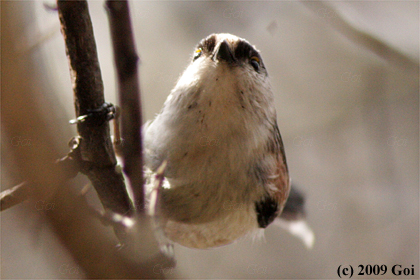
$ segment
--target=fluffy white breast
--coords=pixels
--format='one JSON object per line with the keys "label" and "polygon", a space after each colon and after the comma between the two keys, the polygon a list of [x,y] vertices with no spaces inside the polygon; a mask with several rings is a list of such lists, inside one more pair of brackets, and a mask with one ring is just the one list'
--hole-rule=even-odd
{"label": "fluffy white breast", "polygon": [[205,248],[228,244],[247,233],[258,229],[254,202],[261,198],[265,189],[254,175],[252,168],[264,152],[269,138],[272,124],[269,120],[275,120],[275,116],[270,85],[267,79],[256,78],[254,73],[243,67],[232,67],[224,63],[212,60],[207,57],[200,58],[186,69],[166,101],[161,112],[146,130],[144,139],[146,165],[155,171],[163,161],[168,160],[165,175],[169,188],[162,190],[161,205],[165,222],[163,226],[166,235],[172,240],[188,247]]}

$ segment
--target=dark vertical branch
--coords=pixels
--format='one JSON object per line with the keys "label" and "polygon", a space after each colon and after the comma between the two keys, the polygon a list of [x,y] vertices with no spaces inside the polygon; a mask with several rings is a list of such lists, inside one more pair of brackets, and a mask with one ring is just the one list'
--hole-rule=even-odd
{"label": "dark vertical branch", "polygon": [[[16,31],[16,24],[21,15],[16,13],[15,6],[6,1],[1,6],[2,23],[9,23],[2,26],[2,34],[7,40],[2,41],[4,48],[1,53],[2,67],[1,100],[4,105],[1,112],[2,124],[6,137],[12,138],[24,135],[29,139],[36,140],[36,145],[26,147],[15,145],[10,145],[10,152],[14,159],[12,168],[18,171],[28,183],[23,183],[7,193],[1,193],[6,196],[14,194],[20,197],[29,198],[27,212],[35,211],[44,216],[46,221],[62,245],[63,250],[60,254],[68,252],[74,259],[77,265],[76,271],[80,271],[79,278],[85,276],[90,279],[150,279],[155,278],[162,279],[164,275],[162,267],[164,263],[161,259],[150,259],[148,250],[136,250],[129,246],[125,246],[122,250],[116,250],[115,245],[116,239],[112,232],[104,227],[95,216],[89,215],[92,211],[82,196],[76,194],[75,189],[67,180],[70,173],[75,174],[79,169],[71,163],[64,161],[54,164],[53,163],[60,153],[57,148],[60,144],[55,142],[53,135],[57,132],[51,124],[55,118],[46,118],[45,112],[39,105],[39,100],[45,101],[39,84],[34,79],[34,73],[38,70],[34,65],[34,60],[17,53],[16,46],[22,39]],[[39,200],[54,204],[54,208],[49,211],[39,212],[35,205]],[[151,238],[147,239],[142,236],[141,242],[152,248],[153,232],[149,231]],[[142,233],[132,232],[134,236],[138,236]],[[83,16],[72,14],[75,18]],[[61,13],[68,12],[62,9]]]}
{"label": "dark vertical branch", "polygon": [[138,81],[137,64],[139,59],[135,49],[134,39],[131,24],[128,5],[128,1],[106,1],[106,6],[108,9],[111,33],[114,51],[114,56],[117,72],[120,101],[122,124],[122,135],[123,141],[122,150],[124,161],[124,171],[128,178],[134,195],[136,210],[140,213],[144,211],[143,167],[141,132],[142,120],[141,114],[140,89]]}
{"label": "dark vertical branch", "polygon": [[[83,272],[87,277],[96,279],[147,278],[160,277],[153,270],[153,266],[142,264],[137,261],[138,255],[129,255],[115,249],[116,238],[111,231],[104,228],[97,219],[89,215],[89,210],[86,203],[82,197],[76,195],[74,186],[64,183],[68,166],[64,168],[54,168],[54,160],[59,157],[60,152],[58,148],[61,144],[55,141],[53,135],[57,132],[51,123],[56,120],[54,114],[45,114],[41,107],[39,102],[46,102],[44,89],[35,80],[34,73],[39,70],[30,56],[24,56],[18,53],[15,46],[23,40],[18,32],[18,22],[23,16],[11,1],[1,2],[2,30],[2,43],[1,100],[3,105],[1,111],[3,136],[10,139],[23,135],[34,142],[32,146],[10,145],[9,151],[13,158],[12,168],[29,183],[24,183],[16,187],[22,191],[29,189],[27,207],[21,208],[29,216],[33,216],[35,211],[46,218],[37,220],[43,226],[50,227],[62,245],[63,251],[54,254],[64,254],[69,253],[74,259],[81,274],[75,274],[80,278]],[[37,211],[35,204],[41,200],[48,204],[53,203],[54,207],[51,211]],[[17,222],[29,221],[25,219]],[[40,221],[46,221],[45,225]]]}
{"label": "dark vertical branch", "polygon": [[[138,78],[137,66],[139,58],[136,52],[129,11],[128,2],[124,0],[122,1],[106,1],[106,6],[108,10],[112,42],[114,51],[114,57],[117,73],[122,124],[122,135],[123,141],[121,145],[124,163],[124,171],[130,181],[130,185],[134,196],[135,205],[138,216],[137,223],[134,230],[128,235],[129,245],[129,249],[133,252],[140,252],[149,256],[148,263],[161,266],[170,268],[175,266],[175,260],[160,251],[159,244],[155,238],[153,218],[145,214],[145,205],[143,179],[143,162],[141,130],[142,122],[141,107],[140,88]],[[164,275],[155,275],[157,277]]]}
{"label": "dark vertical branch", "polygon": [[[86,115],[91,110],[100,108],[104,102],[103,86],[91,21],[86,0],[78,1],[59,1],[57,3],[62,32],[65,40],[67,54],[69,61],[75,99],[76,116]],[[109,123],[105,122],[100,123],[92,121],[86,121],[77,124],[79,134],[82,138],[80,145],[81,159],[87,163],[84,173],[88,176],[95,188],[104,207],[118,213],[130,215],[132,210],[131,203],[126,190],[122,174],[115,170],[116,160],[110,139]]]}

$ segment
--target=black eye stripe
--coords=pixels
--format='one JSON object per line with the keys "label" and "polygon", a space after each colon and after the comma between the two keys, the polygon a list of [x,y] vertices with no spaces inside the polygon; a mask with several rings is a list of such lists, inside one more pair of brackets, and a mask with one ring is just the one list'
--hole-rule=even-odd
{"label": "black eye stripe", "polygon": [[207,49],[209,53],[212,53],[215,47],[216,43],[216,37],[214,34],[213,36],[209,36],[206,40],[205,43],[206,49]]}
{"label": "black eye stripe", "polygon": [[[236,59],[245,63],[249,63],[252,65],[250,58],[254,56],[259,59],[259,68],[265,69],[262,58],[257,50],[247,41],[243,39],[236,40],[231,47],[233,52]],[[197,45],[196,49],[201,49],[202,53],[199,55],[194,55],[197,59],[201,55],[206,55],[208,56],[212,54],[218,42],[217,39],[217,34],[212,34],[207,37],[201,40],[199,44]],[[253,65],[253,66],[255,70],[255,66]]]}
{"label": "black eye stripe", "polygon": [[248,59],[253,56],[255,56],[261,59],[259,54],[257,50],[246,41],[239,41],[236,46],[235,51],[235,57],[238,59]]}
{"label": "black eye stripe", "polygon": [[243,41],[239,41],[235,49],[235,56],[238,60],[246,58],[248,58],[251,51],[252,46],[250,46],[247,42]]}
{"label": "black eye stripe", "polygon": [[216,43],[216,36],[217,35],[213,34],[204,39],[198,44],[197,48],[201,48],[204,52],[208,53],[212,53],[215,47]]}

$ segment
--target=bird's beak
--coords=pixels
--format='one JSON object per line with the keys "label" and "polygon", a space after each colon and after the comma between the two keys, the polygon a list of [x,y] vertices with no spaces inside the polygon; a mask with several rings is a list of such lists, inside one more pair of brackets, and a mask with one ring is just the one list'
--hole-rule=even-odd
{"label": "bird's beak", "polygon": [[231,63],[235,61],[236,60],[233,54],[228,42],[225,40],[223,40],[219,45],[214,54],[213,59],[214,60],[225,61],[229,63]]}

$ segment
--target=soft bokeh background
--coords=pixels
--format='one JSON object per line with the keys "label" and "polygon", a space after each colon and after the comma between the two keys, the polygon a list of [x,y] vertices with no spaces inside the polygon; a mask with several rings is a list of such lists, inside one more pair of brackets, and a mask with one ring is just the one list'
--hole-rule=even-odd
{"label": "soft bokeh background", "polygon": [[[145,121],[158,112],[178,77],[188,64],[195,46],[202,38],[212,33],[227,32],[245,38],[260,49],[274,87],[279,126],[285,143],[291,176],[307,197],[308,221],[317,236],[314,248],[309,252],[299,240],[273,225],[266,230],[265,241],[242,240],[233,245],[211,250],[193,250],[176,245],[177,269],[166,271],[168,277],[199,278],[314,278],[318,279],[337,278],[338,265],[388,265],[388,273],[380,278],[395,278],[390,270],[393,265],[415,266],[415,279],[420,275],[419,254],[419,2],[309,2],[193,2],[171,1],[166,2],[130,1],[138,50],[142,61],[140,70]],[[2,19],[2,28],[13,28],[22,41],[15,46],[24,58],[36,62],[36,75],[44,87],[45,96],[51,100],[47,109],[58,112],[61,119],[51,121],[60,126],[68,126],[67,120],[74,117],[74,112],[70,79],[57,13],[45,8],[42,1],[3,2],[17,17],[5,24]],[[1,278],[78,278],[83,276],[47,227],[43,225],[40,211],[52,211],[38,205],[36,211],[27,205],[20,205],[1,214]],[[106,15],[102,1],[89,1],[105,87],[107,102],[116,101],[112,54]],[[2,136],[2,191],[18,183],[13,164],[7,153],[7,147],[25,139]],[[67,150],[66,143],[71,135],[61,134],[56,136],[63,144],[63,155]],[[354,36],[353,32],[364,32],[365,37]],[[342,29],[343,22],[355,29]]]}

